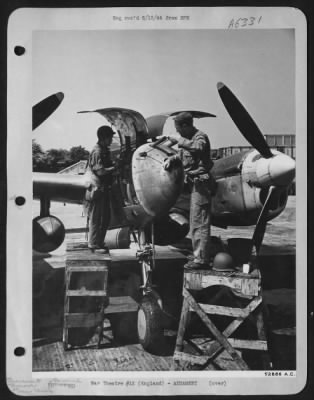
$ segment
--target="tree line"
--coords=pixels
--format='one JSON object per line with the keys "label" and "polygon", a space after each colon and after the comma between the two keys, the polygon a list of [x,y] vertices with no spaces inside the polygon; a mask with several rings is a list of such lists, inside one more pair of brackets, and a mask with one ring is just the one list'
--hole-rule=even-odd
{"label": "tree line", "polygon": [[50,149],[44,152],[42,148],[33,138],[32,145],[32,150],[33,172],[58,172],[65,168],[78,162],[81,160],[88,160],[89,156],[89,152],[85,148],[81,146],[73,146],[70,150],[60,149]]}

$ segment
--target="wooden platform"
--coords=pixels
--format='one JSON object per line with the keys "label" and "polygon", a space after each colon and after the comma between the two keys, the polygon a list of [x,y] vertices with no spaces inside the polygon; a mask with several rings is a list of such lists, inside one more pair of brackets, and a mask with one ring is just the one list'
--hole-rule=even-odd
{"label": "wooden platform", "polygon": [[[115,330],[121,333],[121,343],[116,343],[114,347],[105,346],[99,350],[93,349],[76,350],[68,354],[64,353],[62,347],[62,321],[65,254],[65,244],[51,254],[33,253],[33,371],[139,371],[168,370],[174,347],[174,336],[167,336],[163,355],[159,357],[145,353],[141,347],[126,336],[122,338],[122,333],[126,334],[135,321],[126,317],[122,320],[114,320]],[[295,223],[295,214],[285,217],[293,205],[280,216],[271,222],[267,229],[263,248],[262,269],[265,296],[270,309],[272,324],[276,330],[295,326],[295,231],[293,227]],[[163,297],[167,311],[179,316],[180,308],[177,304],[182,290],[182,266],[185,260],[186,252],[169,247],[157,248],[157,275],[156,280]],[[137,289],[141,281],[140,270],[136,261],[136,249],[132,250],[112,250],[113,266],[113,275],[109,287],[110,293],[116,297],[128,295],[136,301]],[[81,217],[81,206],[52,203],[51,212],[61,218],[67,228],[67,235],[81,237],[87,219]],[[293,369],[296,360],[289,356],[295,345],[295,336],[281,335],[277,332],[276,337],[280,346],[280,352],[277,356],[279,369]],[[213,234],[226,239],[232,237],[251,237],[251,228],[234,228],[225,230],[213,227]],[[231,361],[221,353],[222,366]],[[39,206],[35,201],[34,215],[38,215]],[[109,339],[114,337],[110,328],[107,333]]]}
{"label": "wooden platform", "polygon": [[[83,336],[88,327],[91,335],[96,332],[98,336],[98,348],[101,344],[103,336],[103,328],[105,316],[111,314],[115,315],[121,313],[136,313],[138,309],[138,303],[130,296],[110,296],[108,288],[109,284],[109,277],[112,267],[112,258],[110,254],[102,254],[90,251],[87,245],[86,241],[82,241],[82,237],[74,238],[68,235],[66,239],[65,291],[63,331],[63,342],[65,350],[69,349],[73,347],[70,339],[71,331],[77,339],[81,331]],[[88,345],[88,337],[85,342],[80,343],[80,347]],[[76,338],[73,343],[77,342]]]}
{"label": "wooden platform", "polygon": [[[222,349],[228,353],[233,362],[233,369],[240,370],[249,370],[250,368],[239,352],[235,348],[250,350],[258,350],[262,352],[261,358],[263,365],[263,369],[270,369],[271,365],[265,331],[262,301],[261,280],[260,270],[256,269],[249,274],[234,271],[227,272],[208,270],[197,270],[185,271],[182,291],[183,303],[176,341],[174,356],[174,369],[185,369],[187,365],[198,365],[205,366],[209,363],[213,363]],[[192,337],[188,337],[187,332],[192,313],[196,313],[207,329],[203,343],[196,343]],[[230,337],[246,319],[250,319],[255,324],[257,338],[241,339]],[[197,298],[201,291],[210,288],[216,288],[216,292],[207,304],[201,303]],[[232,318],[228,321],[228,326],[223,329],[217,327],[212,318],[217,315]],[[194,348],[198,350],[198,355],[187,350],[186,341],[193,344]],[[226,294],[233,297],[232,304],[225,305]],[[249,301],[246,305],[241,304],[238,298],[239,296]]]}

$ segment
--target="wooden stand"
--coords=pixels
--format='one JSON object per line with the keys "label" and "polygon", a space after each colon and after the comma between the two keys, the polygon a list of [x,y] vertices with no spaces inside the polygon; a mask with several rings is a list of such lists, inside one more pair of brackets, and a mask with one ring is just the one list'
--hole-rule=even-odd
{"label": "wooden stand", "polygon": [[[250,274],[246,274],[237,272],[227,273],[217,272],[209,270],[197,270],[184,272],[183,297],[183,304],[177,336],[175,351],[174,355],[175,367],[180,367],[180,361],[190,364],[197,364],[202,366],[206,366],[217,357],[222,350],[226,351],[233,361],[234,369],[241,370],[248,370],[249,368],[247,364],[235,348],[243,349],[258,350],[265,352],[263,359],[264,369],[269,369],[271,365],[268,356],[268,350],[264,326],[262,309],[261,278],[259,270],[255,270]],[[230,288],[235,295],[249,299],[249,303],[245,308],[228,307],[211,304],[202,304],[197,302],[189,291],[198,291],[216,285]],[[193,343],[195,349],[197,349],[198,355],[190,354],[183,351],[184,337],[190,313],[193,311],[197,314],[216,340],[206,340],[202,345]],[[255,321],[257,330],[258,340],[244,340],[231,338],[232,334],[243,322],[247,318],[251,319],[253,311],[256,315]],[[219,330],[208,316],[208,314],[213,314],[233,317],[233,321],[221,333]]]}
{"label": "wooden stand", "polygon": [[[110,255],[93,253],[87,247],[87,243],[71,240],[67,245],[65,272],[65,290],[64,313],[63,340],[64,350],[70,349],[69,336],[69,329],[74,328],[90,328],[95,331],[98,327],[98,347],[100,347],[103,337],[103,326],[106,315],[115,313],[134,312],[138,310],[138,304],[130,296],[108,297],[108,274],[112,261]],[[98,298],[95,309],[91,311],[88,307],[88,312],[78,312],[71,307],[70,299],[74,297],[85,298],[87,304],[91,298]],[[85,288],[89,286],[95,286],[99,287],[95,290]],[[78,280],[73,279],[75,273]],[[100,284],[103,287],[99,288]]]}

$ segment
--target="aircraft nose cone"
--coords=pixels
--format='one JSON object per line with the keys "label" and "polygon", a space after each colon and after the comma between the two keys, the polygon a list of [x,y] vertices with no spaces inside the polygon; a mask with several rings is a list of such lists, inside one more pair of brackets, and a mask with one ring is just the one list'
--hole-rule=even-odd
{"label": "aircraft nose cone", "polygon": [[271,159],[269,167],[269,171],[272,182],[276,185],[281,186],[285,186],[290,184],[295,176],[295,162],[291,157],[281,154],[276,156]]}

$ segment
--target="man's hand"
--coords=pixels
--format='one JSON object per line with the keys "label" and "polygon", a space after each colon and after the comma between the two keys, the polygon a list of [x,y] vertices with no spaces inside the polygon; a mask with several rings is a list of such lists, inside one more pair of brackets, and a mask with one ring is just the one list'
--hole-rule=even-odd
{"label": "man's hand", "polygon": [[169,136],[168,135],[167,140],[169,140],[170,141],[172,145],[174,145],[178,143],[178,140],[173,137]]}
{"label": "man's hand", "polygon": [[166,171],[170,170],[176,162],[178,162],[179,159],[177,155],[173,155],[175,156],[172,156],[164,160],[163,167]]}

